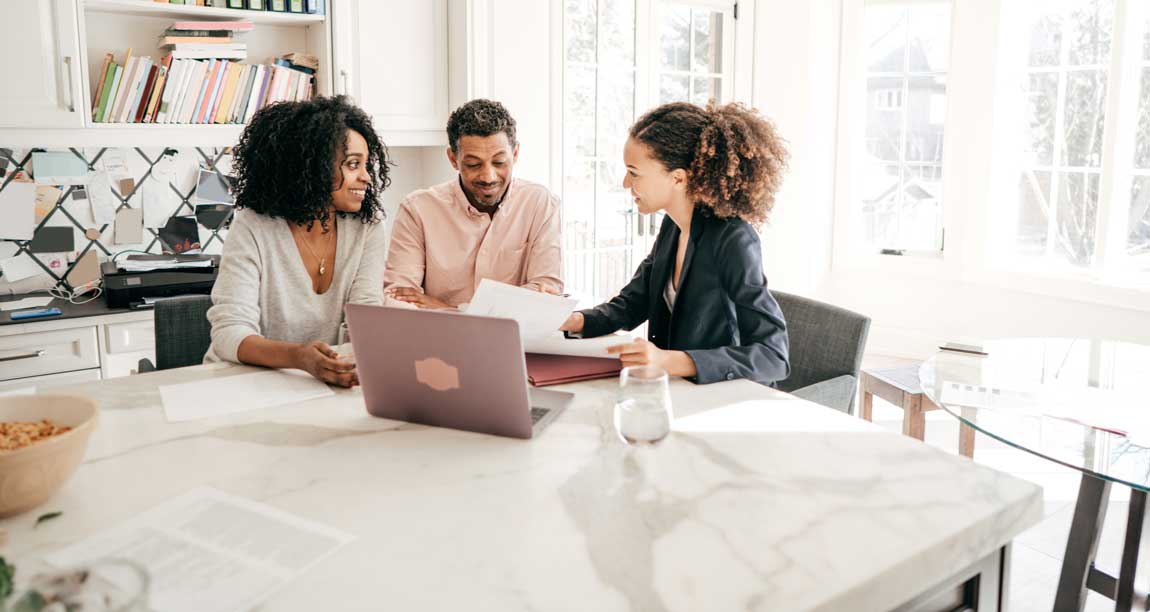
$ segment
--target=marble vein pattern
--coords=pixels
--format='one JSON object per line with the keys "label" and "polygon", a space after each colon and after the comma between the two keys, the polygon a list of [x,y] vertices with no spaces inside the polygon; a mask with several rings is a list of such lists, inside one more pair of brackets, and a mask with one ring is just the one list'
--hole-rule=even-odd
{"label": "marble vein pattern", "polygon": [[675,432],[657,448],[623,446],[611,427],[617,381],[596,381],[559,387],[577,393],[577,402],[535,440],[521,441],[373,418],[365,413],[361,392],[341,390],[331,397],[200,421],[166,423],[157,390],[158,385],[211,380],[254,370],[218,363],[63,388],[99,399],[103,418],[78,474],[41,511],[64,511],[52,524],[32,529],[37,511],[0,522],[10,535],[2,553],[34,569],[41,555],[115,524],[195,486],[210,485],[354,533],[356,539],[295,584],[275,594],[260,610],[468,609],[473,610],[888,610],[1007,544],[1041,517],[1041,492],[1037,487],[850,417],[744,380],[702,387],[674,380]]}

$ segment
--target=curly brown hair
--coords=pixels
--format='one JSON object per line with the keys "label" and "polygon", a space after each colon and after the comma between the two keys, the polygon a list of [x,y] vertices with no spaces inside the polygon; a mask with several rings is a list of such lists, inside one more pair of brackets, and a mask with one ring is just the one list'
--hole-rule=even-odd
{"label": "curly brown hair", "polygon": [[648,146],[654,156],[667,170],[684,169],[688,175],[688,190],[698,206],[703,206],[719,218],[737,217],[758,226],[767,220],[787,166],[788,154],[782,139],[770,121],[739,103],[717,105],[712,102],[705,108],[685,102],[675,102],[660,106],[643,115],[630,129],[630,137]]}

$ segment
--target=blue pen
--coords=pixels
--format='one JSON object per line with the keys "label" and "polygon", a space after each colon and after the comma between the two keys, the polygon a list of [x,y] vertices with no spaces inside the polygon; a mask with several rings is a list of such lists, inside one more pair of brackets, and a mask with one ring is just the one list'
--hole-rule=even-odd
{"label": "blue pen", "polygon": [[12,320],[17,320],[48,317],[60,315],[62,314],[61,309],[54,307],[48,308],[29,310],[19,311],[15,312],[10,315]]}

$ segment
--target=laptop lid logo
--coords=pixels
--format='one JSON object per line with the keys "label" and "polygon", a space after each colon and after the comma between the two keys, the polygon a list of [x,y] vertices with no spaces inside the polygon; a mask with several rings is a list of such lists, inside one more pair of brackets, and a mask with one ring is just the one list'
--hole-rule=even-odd
{"label": "laptop lid logo", "polygon": [[436,391],[444,391],[460,388],[458,368],[451,365],[437,358],[432,357],[415,362],[416,381]]}

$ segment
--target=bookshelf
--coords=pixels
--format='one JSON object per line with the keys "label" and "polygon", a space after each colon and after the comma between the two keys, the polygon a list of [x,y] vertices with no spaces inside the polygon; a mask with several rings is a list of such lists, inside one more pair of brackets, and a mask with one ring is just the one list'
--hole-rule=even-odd
{"label": "bookshelf", "polygon": [[258,24],[296,25],[324,23],[326,15],[310,14],[282,13],[267,11],[241,10],[187,5],[158,3],[148,0],[84,0],[84,9],[90,13],[107,13],[115,15],[147,15],[180,20],[246,20]]}

